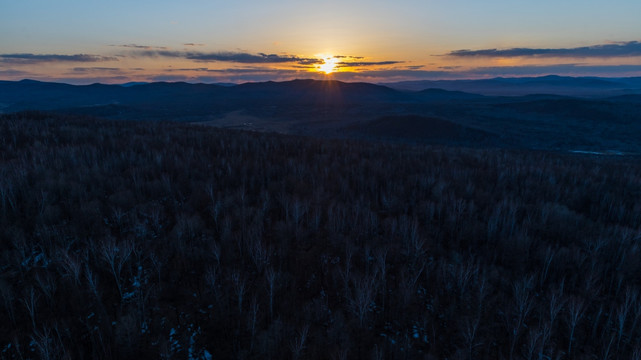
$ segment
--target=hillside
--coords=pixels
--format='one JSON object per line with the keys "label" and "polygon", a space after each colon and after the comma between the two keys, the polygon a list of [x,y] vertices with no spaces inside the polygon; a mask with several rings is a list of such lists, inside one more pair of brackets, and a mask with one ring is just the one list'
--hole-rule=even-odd
{"label": "hillside", "polygon": [[307,359],[347,358],[354,359],[431,359],[588,358],[597,353],[605,358],[634,359],[641,347],[641,250],[638,244],[641,220],[641,164],[637,157],[607,157],[539,151],[478,149],[326,139],[233,130],[178,123],[115,121],[32,112],[0,116],[0,324],[0,349],[3,358],[179,359],[184,358]]}
{"label": "hillside", "polygon": [[356,137],[360,136],[368,139],[419,142],[434,144],[474,146],[478,147],[487,146],[493,147],[503,145],[499,136],[480,130],[464,126],[442,119],[410,115],[406,116],[387,116],[357,124],[345,128]]}
{"label": "hillside", "polygon": [[[443,120],[455,126],[490,134],[480,143],[476,137],[458,137],[449,144],[473,147],[540,149],[560,151],[610,151],[641,154],[641,98],[638,94],[590,98],[526,92],[525,96],[484,96],[472,93],[478,84],[498,83],[502,86],[533,90],[528,84],[550,84],[563,89],[601,88],[625,82],[632,86],[638,81],[634,79],[607,79],[546,77],[537,78],[478,80],[458,83],[460,92],[433,88],[417,91],[406,91],[373,84],[332,81],[298,80],[282,82],[249,83],[233,86],[179,83],[153,83],[128,86],[98,84],[81,86],[30,81],[0,82],[0,114],[24,110],[44,110],[62,114],[98,117],[119,120],[192,122],[218,127],[331,138],[359,137],[373,129],[353,132],[343,130],[374,123],[382,118],[397,117],[412,119],[417,117]],[[410,131],[405,123],[400,129],[386,128],[389,133],[406,132],[408,136],[391,136],[394,141],[411,138],[412,142],[444,144],[443,138],[430,136],[431,130]],[[450,82],[436,82],[430,85],[447,87]]]}

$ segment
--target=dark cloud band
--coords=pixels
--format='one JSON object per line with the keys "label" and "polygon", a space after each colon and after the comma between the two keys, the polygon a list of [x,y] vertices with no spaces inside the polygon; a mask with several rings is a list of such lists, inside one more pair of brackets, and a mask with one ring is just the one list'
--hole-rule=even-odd
{"label": "dark cloud band", "polygon": [[342,61],[344,62],[339,62],[337,65],[344,67],[361,67],[376,66],[393,65],[403,63],[403,61],[391,61],[369,62],[364,62]]}
{"label": "dark cloud band", "polygon": [[453,51],[447,54],[448,56],[459,57],[555,57],[582,58],[594,57],[598,58],[619,57],[641,56],[641,42],[634,41],[596,45],[584,47],[568,48],[522,48],[500,49],[464,50],[459,50]]}
{"label": "dark cloud band", "polygon": [[0,54],[0,62],[9,63],[29,63],[52,62],[83,62],[88,63],[95,62],[118,61],[118,58],[112,57],[84,54],[65,55],[55,54],[38,54],[25,53],[21,54]]}
{"label": "dark cloud band", "polygon": [[322,60],[310,58],[305,58],[293,55],[282,55],[261,53],[255,54],[240,52],[211,52],[207,53],[203,52],[173,51],[162,51],[144,50],[135,52],[131,55],[142,57],[159,57],[182,58],[202,62],[227,62],[247,64],[265,64],[288,63],[296,63],[308,65],[317,63]]}
{"label": "dark cloud band", "polygon": [[165,50],[169,49],[166,47],[150,46],[146,45],[130,44],[122,44],[120,45],[110,45],[108,46],[114,47],[131,48],[135,49],[154,50],[152,49],[161,50]]}

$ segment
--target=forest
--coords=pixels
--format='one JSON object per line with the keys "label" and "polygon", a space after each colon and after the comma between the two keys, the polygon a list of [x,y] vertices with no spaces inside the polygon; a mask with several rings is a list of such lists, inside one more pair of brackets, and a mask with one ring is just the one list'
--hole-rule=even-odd
{"label": "forest", "polygon": [[139,122],[33,112],[0,115],[0,325],[0,359],[588,359],[641,359],[641,167],[638,156],[600,156],[537,150],[411,144],[325,138],[236,130],[173,122]]}

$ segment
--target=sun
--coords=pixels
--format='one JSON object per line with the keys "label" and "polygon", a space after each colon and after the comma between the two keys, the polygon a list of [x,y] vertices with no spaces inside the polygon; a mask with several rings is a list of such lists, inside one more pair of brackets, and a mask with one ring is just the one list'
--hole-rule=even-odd
{"label": "sun", "polygon": [[331,74],[331,73],[336,71],[338,66],[338,59],[333,56],[329,55],[326,55],[322,57],[323,63],[318,65],[317,64],[317,69],[319,72],[323,72],[326,74]]}

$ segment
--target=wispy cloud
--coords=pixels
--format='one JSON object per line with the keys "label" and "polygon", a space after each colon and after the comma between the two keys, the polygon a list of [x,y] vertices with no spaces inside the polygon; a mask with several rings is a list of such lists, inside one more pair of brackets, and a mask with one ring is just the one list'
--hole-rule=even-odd
{"label": "wispy cloud", "polygon": [[[244,64],[295,64],[310,67],[316,65],[323,64],[325,59],[313,57],[308,57],[290,54],[279,54],[236,52],[228,52],[224,51],[212,52],[180,51],[154,50],[143,49],[143,50],[131,52],[131,56],[138,57],[158,57],[181,58],[201,62],[224,62]],[[355,56],[337,55],[332,57],[341,60],[336,64],[340,67],[368,67],[375,66],[396,65],[404,61],[378,61],[374,62],[366,61],[361,61],[365,58],[361,56]]]}
{"label": "wispy cloud", "polygon": [[5,70],[0,69],[0,76],[9,78],[24,77],[34,74],[20,70],[12,69],[3,69]]}
{"label": "wispy cloud", "polygon": [[540,75],[561,74],[576,76],[630,76],[641,72],[641,65],[595,65],[573,64],[553,64],[555,65],[532,66],[508,66],[486,67],[479,67],[460,72],[461,74],[471,78],[482,76],[482,77],[493,76],[536,76]]}
{"label": "wispy cloud", "polygon": [[629,41],[627,42],[619,42],[582,47],[568,48],[520,48],[498,49],[464,50],[458,50],[448,53],[447,56],[458,57],[535,57],[556,57],[579,58],[587,58],[591,57],[596,58],[624,57],[641,56],[641,42],[635,41]]}
{"label": "wispy cloud", "polygon": [[202,52],[180,51],[164,51],[145,50],[141,51],[136,51],[132,53],[133,56],[146,57],[159,57],[182,58],[202,62],[226,62],[248,64],[265,64],[288,63],[296,63],[308,65],[323,62],[319,59],[300,57],[300,56],[284,54],[284,55],[260,53],[255,54],[243,52]]}
{"label": "wispy cloud", "polygon": [[154,50],[152,49],[161,50],[165,50],[169,49],[168,47],[156,46],[141,45],[135,44],[120,44],[118,45],[110,45],[108,46],[114,47],[131,48],[135,49]]}
{"label": "wispy cloud", "polygon": [[120,68],[106,67],[76,67],[71,70],[74,72],[79,73],[100,72],[118,72],[122,70]]}
{"label": "wispy cloud", "polygon": [[271,80],[276,81],[288,80],[296,78],[309,78],[311,73],[300,72],[295,70],[264,68],[231,68],[227,69],[181,69],[179,70],[195,71],[197,75],[189,74],[180,74],[171,72],[154,76],[149,79],[151,81],[175,81],[198,82],[210,83],[221,82],[233,82],[237,83],[246,82],[267,81]]}
{"label": "wispy cloud", "polygon": [[260,54],[223,52],[216,52],[214,53],[190,54],[187,58],[192,60],[203,61],[219,61],[224,62],[247,63],[249,64],[254,63],[298,63],[303,62],[307,63],[318,59],[303,58],[293,55],[283,55],[259,53]]}
{"label": "wispy cloud", "polygon": [[205,44],[199,43],[186,43],[182,45],[187,46],[195,46],[193,47],[200,46],[205,46]]}
{"label": "wispy cloud", "polygon": [[336,64],[341,67],[363,67],[378,66],[393,65],[403,63],[403,61],[380,61],[376,62],[360,61],[342,61]]}
{"label": "wispy cloud", "polygon": [[114,57],[97,55],[83,54],[66,55],[56,54],[41,54],[22,53],[18,54],[0,54],[0,62],[7,63],[23,64],[28,63],[59,62],[83,62],[88,63],[95,62],[118,61],[118,58]]}

